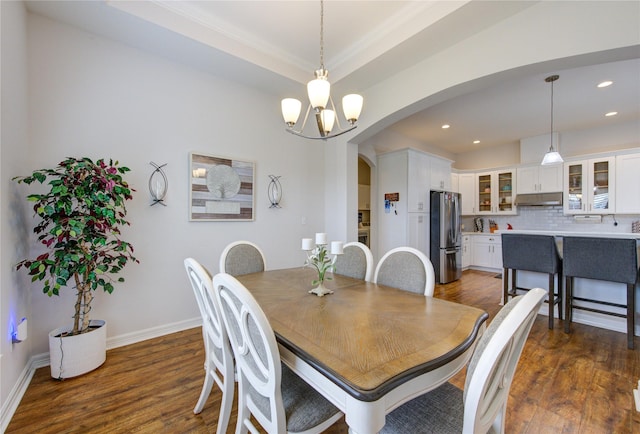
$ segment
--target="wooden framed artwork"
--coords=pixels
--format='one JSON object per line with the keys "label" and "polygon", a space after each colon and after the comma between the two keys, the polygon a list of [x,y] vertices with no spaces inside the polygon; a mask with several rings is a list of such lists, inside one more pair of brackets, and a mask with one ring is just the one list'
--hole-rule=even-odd
{"label": "wooden framed artwork", "polygon": [[191,221],[253,221],[255,206],[255,166],[253,162],[244,161],[194,152],[190,152],[190,191],[189,200]]}

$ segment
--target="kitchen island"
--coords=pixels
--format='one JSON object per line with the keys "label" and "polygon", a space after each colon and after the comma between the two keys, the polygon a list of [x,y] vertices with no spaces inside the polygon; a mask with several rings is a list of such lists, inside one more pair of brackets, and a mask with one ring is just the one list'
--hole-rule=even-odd
{"label": "kitchen island", "polygon": [[[622,305],[626,305],[626,284],[589,279],[575,278],[574,287],[574,297],[599,300]],[[640,233],[608,232],[597,233],[593,232],[581,232],[530,230],[497,230],[494,235],[500,235],[504,233],[515,233],[537,235],[550,235],[555,237],[558,252],[562,257],[562,241],[565,236],[578,237],[582,236],[589,237],[635,239],[638,246],[638,255],[640,259]],[[598,313],[576,309],[573,313],[573,322],[576,322],[626,333],[626,319]],[[518,271],[518,286],[525,288],[541,287],[546,289],[548,285],[548,278],[547,274],[525,271]],[[638,292],[638,285],[636,284],[636,319],[635,336],[639,335],[638,320],[639,301]],[[625,314],[626,310],[618,307],[608,306],[607,311]],[[539,313],[548,315],[548,308],[543,306]],[[588,307],[593,304],[584,301],[582,304]],[[556,288],[558,283],[556,275]]]}

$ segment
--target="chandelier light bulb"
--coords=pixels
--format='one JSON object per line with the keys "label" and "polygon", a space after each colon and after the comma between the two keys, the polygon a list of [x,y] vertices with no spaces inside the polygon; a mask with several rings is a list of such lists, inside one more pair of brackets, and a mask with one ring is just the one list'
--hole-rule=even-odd
{"label": "chandelier light bulb", "polygon": [[345,117],[349,123],[351,125],[355,124],[359,117],[363,106],[363,96],[356,94],[350,94],[343,97],[342,101],[343,109]]}
{"label": "chandelier light bulb", "polygon": [[284,98],[281,102],[282,113],[284,120],[288,127],[293,127],[298,120],[301,109],[301,103],[299,100],[292,98]]}

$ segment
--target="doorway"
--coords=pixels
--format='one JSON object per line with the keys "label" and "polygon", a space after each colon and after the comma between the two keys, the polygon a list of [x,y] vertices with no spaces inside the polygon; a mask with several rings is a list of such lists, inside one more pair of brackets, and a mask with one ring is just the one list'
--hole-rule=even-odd
{"label": "doorway", "polygon": [[371,169],[369,165],[362,157],[358,157],[358,234],[358,241],[370,247],[371,206]]}

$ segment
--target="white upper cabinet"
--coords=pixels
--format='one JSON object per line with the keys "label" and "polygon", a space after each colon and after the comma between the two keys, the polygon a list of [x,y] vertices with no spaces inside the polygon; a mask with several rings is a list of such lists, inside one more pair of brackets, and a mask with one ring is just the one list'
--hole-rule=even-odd
{"label": "white upper cabinet", "polygon": [[408,212],[429,212],[430,183],[431,181],[430,168],[430,157],[422,153],[408,150],[408,171],[407,184],[408,188],[407,197]]}
{"label": "white upper cabinet", "polygon": [[476,211],[476,187],[475,180],[476,178],[475,173],[460,173],[458,176],[458,180],[459,192],[461,196],[461,215],[474,215]]}
{"label": "white upper cabinet", "polygon": [[476,185],[477,195],[476,206],[477,214],[505,214],[509,215],[516,214],[516,208],[513,202],[515,187],[515,169],[504,169],[490,172],[482,172],[476,174]]}
{"label": "white upper cabinet", "polygon": [[451,173],[451,186],[450,190],[453,192],[459,192],[459,175],[456,173]]}
{"label": "white upper cabinet", "polygon": [[430,157],[430,186],[431,190],[441,190],[450,191],[452,187],[451,180],[451,161],[434,157]]}
{"label": "white upper cabinet", "polygon": [[620,155],[616,157],[615,164],[615,177],[616,181],[615,185],[616,189],[615,194],[616,199],[615,208],[615,212],[619,214],[640,214],[640,154],[629,154],[627,155]]}
{"label": "white upper cabinet", "polygon": [[563,167],[560,163],[559,165],[543,166],[540,165],[517,167],[517,194],[559,192],[563,191]]}
{"label": "white upper cabinet", "polygon": [[606,157],[565,163],[564,168],[565,172],[564,183],[564,214],[609,214],[615,211],[615,157]]}

